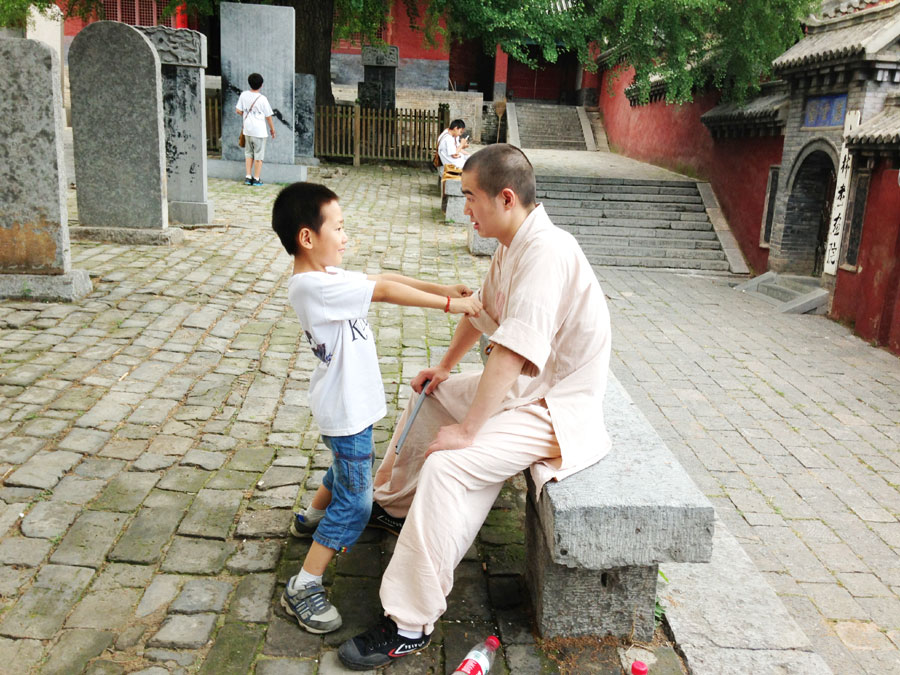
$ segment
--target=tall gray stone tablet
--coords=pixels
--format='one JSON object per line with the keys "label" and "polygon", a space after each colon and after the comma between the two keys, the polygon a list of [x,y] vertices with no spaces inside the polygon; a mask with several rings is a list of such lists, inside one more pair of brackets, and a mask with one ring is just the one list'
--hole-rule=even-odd
{"label": "tall gray stone tablet", "polygon": [[263,169],[269,163],[293,165],[295,149],[294,126],[294,75],[295,21],[293,8],[264,5],[256,5],[222,2],[220,6],[222,89],[223,93],[222,146],[222,159],[244,162],[244,150],[237,145],[242,119],[234,113],[240,93],[249,88],[247,77],[254,72],[263,76],[264,82],[261,91],[267,98],[274,112],[273,121],[277,138],[267,140]]}
{"label": "tall gray stone tablet", "polygon": [[135,28],[119,22],[101,21],[88,25],[77,34],[69,50],[69,67],[72,108],[72,119],[79,219],[82,226],[98,228],[136,229],[161,231],[168,227],[160,60],[149,39]]}
{"label": "tall gray stone tablet", "polygon": [[307,160],[315,156],[315,101],[316,89],[315,76],[311,74],[297,73],[295,79],[295,160]]}
{"label": "tall gray stone tablet", "polygon": [[207,62],[206,36],[196,31],[155,26],[137,28],[151,40],[160,58],[162,79],[167,183],[169,217],[172,222],[185,223],[209,223],[212,219],[212,208],[208,201],[206,143],[205,94],[205,70]]}
{"label": "tall gray stone tablet", "polygon": [[0,99],[0,117],[4,131],[0,141],[0,230],[0,296],[55,300],[76,300],[93,290],[90,279],[84,270],[72,270],[65,189],[66,185],[62,130],[62,104],[58,56],[48,45],[32,40],[17,38],[0,38],[0,88],[8,94]]}

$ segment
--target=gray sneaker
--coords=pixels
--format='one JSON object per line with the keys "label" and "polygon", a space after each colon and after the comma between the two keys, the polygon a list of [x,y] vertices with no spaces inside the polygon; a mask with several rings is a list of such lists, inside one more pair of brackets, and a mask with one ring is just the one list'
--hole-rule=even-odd
{"label": "gray sneaker", "polygon": [[319,634],[331,632],[341,627],[342,620],[336,608],[328,601],[324,587],[320,584],[310,583],[296,591],[291,591],[291,582],[289,582],[282,595],[280,602],[285,611],[296,619],[301,627],[312,633]]}

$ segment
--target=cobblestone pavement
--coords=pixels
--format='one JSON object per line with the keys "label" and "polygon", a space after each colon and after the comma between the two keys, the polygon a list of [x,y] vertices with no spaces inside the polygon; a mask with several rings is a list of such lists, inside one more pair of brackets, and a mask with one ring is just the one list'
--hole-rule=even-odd
{"label": "cobblestone pavement", "polygon": [[[330,462],[306,407],[308,376],[316,361],[303,342],[284,287],[291,263],[269,227],[269,209],[279,187],[250,188],[232,182],[210,181],[217,226],[187,230],[185,244],[174,248],[74,242],[72,266],[90,271],[95,292],[75,304],[0,302],[0,647],[0,673],[187,673],[339,673],[334,646],[370,625],[378,611],[377,584],[394,538],[371,531],[329,570],[327,580],[345,627],[323,638],[305,633],[284,615],[277,602],[283,583],[297,570],[308,545],[286,537],[292,507],[305,505]],[[505,648],[497,673],[557,672],[558,668],[535,644],[520,578],[524,562],[522,485],[509,485],[472,548],[457,571],[457,584],[431,648],[392,667],[395,674],[450,671],[473,643],[498,630]],[[489,262],[467,254],[464,229],[439,225],[439,198],[431,174],[413,169],[370,167],[342,170],[326,181],[342,198],[351,240],[347,267],[375,272],[382,270],[477,285]],[[376,428],[377,450],[382,453],[410,378],[447,346],[455,321],[445,313],[375,304],[369,316],[377,339],[390,413]],[[560,654],[601,673],[623,673],[614,645],[586,655],[576,649]],[[677,659],[671,648],[659,650],[660,658]],[[463,367],[480,367],[475,352]],[[70,216],[77,216],[71,193]]]}
{"label": "cobblestone pavement", "polygon": [[610,303],[614,333],[612,370],[703,491],[709,496],[730,532],[738,539],[820,654],[836,674],[900,672],[900,522],[900,359],[857,338],[846,328],[823,317],[774,314],[768,304],[732,290],[729,277],[602,268],[596,270]]}
{"label": "cobblestone pavement", "polygon": [[[377,608],[377,581],[394,540],[372,532],[330,570],[328,579],[346,628],[325,638],[310,636],[290,623],[273,600],[306,552],[303,543],[284,538],[292,506],[305,504],[329,462],[305,406],[308,375],[314,364],[284,295],[289,261],[269,228],[269,208],[278,188],[210,181],[219,226],[187,230],[185,245],[173,248],[74,243],[72,266],[90,271],[95,293],[75,305],[0,302],[0,672],[89,673],[314,673],[339,673],[333,646],[369,623]],[[773,315],[768,305],[730,289],[728,276],[597,268],[613,314],[615,373],[703,490],[835,673],[900,671],[900,529],[896,517],[900,507],[900,362],[823,317]],[[439,225],[438,196],[429,173],[370,166],[342,171],[326,181],[341,195],[352,241],[347,267],[477,283],[488,263],[465,252],[465,229]],[[392,672],[445,672],[472,643],[497,626],[506,647],[498,672],[531,673],[558,670],[534,644],[517,574],[521,569],[521,491],[510,485],[459,570],[457,585],[433,647]],[[455,320],[439,312],[374,305],[370,319],[378,337],[389,411],[375,434],[381,452],[406,394],[403,383],[446,348]],[[614,649],[591,672],[621,673]],[[534,158],[536,166],[562,165],[559,157]],[[474,353],[463,367],[479,367]]]}

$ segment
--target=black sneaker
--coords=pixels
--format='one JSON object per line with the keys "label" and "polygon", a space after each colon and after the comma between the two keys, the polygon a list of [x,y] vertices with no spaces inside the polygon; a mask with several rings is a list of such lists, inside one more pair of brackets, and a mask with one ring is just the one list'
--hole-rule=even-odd
{"label": "black sneaker", "polygon": [[369,630],[341,644],[338,650],[339,659],[348,669],[360,671],[383,667],[402,657],[422,650],[429,644],[431,635],[426,635],[413,639],[403,637],[398,634],[396,624],[388,617],[382,617],[381,621]]}
{"label": "black sneaker", "polygon": [[244,184],[250,186],[254,184],[253,178],[249,176],[246,176],[244,180]]}
{"label": "black sneaker", "polygon": [[261,186],[265,184],[258,178],[253,178],[251,184],[254,186]]}
{"label": "black sneaker", "polygon": [[371,515],[367,525],[369,527],[377,528],[385,530],[395,535],[399,536],[401,530],[405,522],[405,518],[401,518],[395,517],[389,514],[377,503],[373,502]]}
{"label": "black sneaker", "polygon": [[316,530],[318,525],[318,521],[314,523],[309,523],[301,513],[295,513],[291,524],[290,531],[291,535],[298,538],[304,538],[311,537]]}

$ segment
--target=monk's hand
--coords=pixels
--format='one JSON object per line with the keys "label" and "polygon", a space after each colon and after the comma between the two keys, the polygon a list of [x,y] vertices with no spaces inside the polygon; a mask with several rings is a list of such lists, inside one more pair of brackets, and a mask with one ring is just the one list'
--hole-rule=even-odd
{"label": "monk's hand", "polygon": [[430,381],[424,393],[430,395],[439,384],[447,379],[450,374],[449,370],[439,367],[427,368],[419,372],[410,382],[410,386],[416,393],[421,394],[423,390],[423,385],[425,381]]}
{"label": "monk's hand", "polygon": [[474,441],[474,435],[466,432],[461,424],[454,424],[452,425],[444,426],[440,428],[435,438],[429,446],[426,452],[426,457],[434,452],[446,450],[462,449],[471,446]]}

